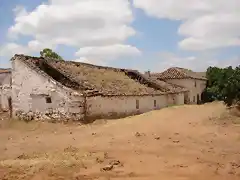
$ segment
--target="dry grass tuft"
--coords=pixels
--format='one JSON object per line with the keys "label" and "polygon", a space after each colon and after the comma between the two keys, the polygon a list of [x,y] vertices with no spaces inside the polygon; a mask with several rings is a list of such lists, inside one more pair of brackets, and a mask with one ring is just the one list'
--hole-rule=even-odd
{"label": "dry grass tuft", "polygon": [[58,179],[57,177],[71,177],[73,176],[73,174],[81,169],[86,169],[90,166],[94,165],[96,163],[96,159],[99,159],[105,156],[103,152],[88,152],[80,151],[77,147],[70,146],[61,151],[45,153],[22,154],[18,156],[14,159],[9,159],[0,161],[0,170],[4,169],[7,173],[3,178],[7,179],[12,180],[17,177],[17,179],[31,179],[35,175],[37,175],[43,172],[49,177],[54,176],[54,178]]}
{"label": "dry grass tuft", "polygon": [[240,124],[240,111],[235,107],[231,107],[233,108],[230,108],[227,110],[221,113],[219,116],[215,117],[211,117],[210,120],[217,120],[219,122],[226,124],[232,123],[233,124]]}

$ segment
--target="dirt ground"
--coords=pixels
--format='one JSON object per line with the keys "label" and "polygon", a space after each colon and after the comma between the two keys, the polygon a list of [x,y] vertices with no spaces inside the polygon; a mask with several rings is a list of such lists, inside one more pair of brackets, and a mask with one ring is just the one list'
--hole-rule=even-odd
{"label": "dirt ground", "polygon": [[240,180],[240,122],[237,117],[229,116],[224,106],[220,103],[212,103],[199,106],[196,105],[173,107],[151,112],[141,115],[118,120],[112,120],[108,121],[100,120],[95,122],[91,125],[86,125],[82,126],[75,124],[54,124],[39,122],[26,123],[18,121],[10,121],[5,118],[5,114],[0,114],[0,180],[7,180],[114,180],[121,180],[125,179],[138,180],[157,180],[161,179],[170,180]]}

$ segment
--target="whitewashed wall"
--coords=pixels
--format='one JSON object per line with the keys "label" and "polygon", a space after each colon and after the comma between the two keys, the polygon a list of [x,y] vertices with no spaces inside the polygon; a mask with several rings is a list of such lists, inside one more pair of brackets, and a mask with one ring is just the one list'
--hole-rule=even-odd
{"label": "whitewashed wall", "polygon": [[11,96],[11,87],[9,86],[4,86],[0,87],[0,109],[5,111],[9,110],[9,107],[8,100]]}
{"label": "whitewashed wall", "polygon": [[[169,101],[174,102],[171,104],[179,105],[184,104],[184,97],[183,93],[179,93],[181,94],[174,94],[170,96],[166,95],[156,96],[111,96],[107,97],[105,96],[101,96],[91,97],[87,99],[87,116],[100,117],[108,117],[117,116],[115,117],[147,112],[152,110],[159,109],[169,106]],[[136,108],[137,99],[139,102],[139,109]],[[156,99],[156,107],[154,106],[154,102]],[[173,98],[176,98],[175,103]]]}
{"label": "whitewashed wall", "polygon": [[[30,112],[43,114],[46,113],[54,113],[63,115],[67,115],[73,113],[82,113],[83,109],[83,105],[82,104],[84,100],[83,97],[73,95],[71,90],[60,86],[53,80],[50,79],[30,68],[24,63],[17,59],[12,62],[13,69],[12,76],[12,95],[13,111],[13,115],[16,115],[17,111],[21,111],[26,113]],[[51,98],[52,103],[46,103],[46,96],[52,97]],[[78,107],[76,111],[76,106]]]}
{"label": "whitewashed wall", "polygon": [[[190,104],[191,103],[197,103],[197,96],[198,94],[201,101],[201,95],[204,90],[206,87],[206,81],[204,80],[187,79],[170,79],[172,80],[167,80],[167,82],[168,82],[182,86],[188,89],[189,91]],[[196,88],[195,85],[195,81],[196,83]],[[195,102],[194,100],[195,98]]]}
{"label": "whitewashed wall", "polygon": [[[74,120],[75,116],[78,119],[84,117],[84,98],[72,90],[64,87],[47,76],[29,68],[26,64],[17,59],[12,62],[13,71],[12,72],[12,93],[13,115],[16,115],[20,111],[27,114],[29,113],[45,115],[49,115],[51,117],[57,117],[54,115],[63,115],[60,117],[66,117]],[[86,100],[86,114],[89,118],[114,117],[124,116],[142,113],[156,109],[160,109],[172,105],[179,105],[184,104],[184,97],[183,92],[179,94],[171,94],[155,96],[102,96],[88,97]],[[46,103],[46,96],[51,97],[51,103]],[[139,109],[137,109],[137,101],[139,101]],[[154,105],[156,100],[156,106]]]}
{"label": "whitewashed wall", "polygon": [[1,73],[0,76],[0,108],[3,110],[7,111],[9,108],[8,102],[8,98],[12,97],[11,96],[11,73]]}

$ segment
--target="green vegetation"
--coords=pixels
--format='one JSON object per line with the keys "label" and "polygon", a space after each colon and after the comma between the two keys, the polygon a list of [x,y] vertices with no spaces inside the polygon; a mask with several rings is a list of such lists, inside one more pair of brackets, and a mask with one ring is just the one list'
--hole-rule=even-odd
{"label": "green vegetation", "polygon": [[55,52],[50,49],[46,48],[41,51],[40,52],[41,57],[45,57],[61,60],[63,60],[62,57]]}
{"label": "green vegetation", "polygon": [[230,105],[236,104],[240,106],[240,66],[236,67],[235,69],[230,66],[231,67],[224,68],[212,67],[208,67],[206,75],[208,80],[207,87],[204,93],[203,94],[203,98],[205,102],[211,102],[217,100],[224,101],[227,106],[232,106]]}

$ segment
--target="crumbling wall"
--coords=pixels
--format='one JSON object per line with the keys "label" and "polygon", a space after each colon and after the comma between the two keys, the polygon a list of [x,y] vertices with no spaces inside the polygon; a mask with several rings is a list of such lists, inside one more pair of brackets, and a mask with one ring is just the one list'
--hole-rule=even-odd
{"label": "crumbling wall", "polygon": [[21,119],[25,119],[29,120],[36,119],[48,120],[52,119],[59,120],[80,120],[84,117],[83,113],[84,99],[82,95],[57,83],[57,82],[40,72],[38,72],[30,68],[24,63],[17,59],[12,62],[13,69],[12,74],[12,98],[13,112],[13,116],[17,117]]}

